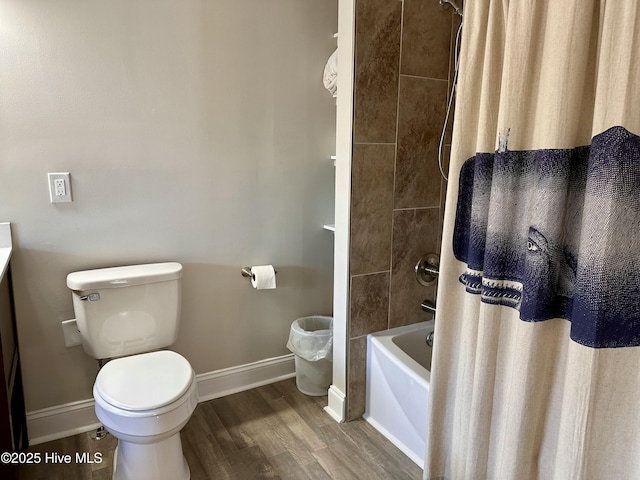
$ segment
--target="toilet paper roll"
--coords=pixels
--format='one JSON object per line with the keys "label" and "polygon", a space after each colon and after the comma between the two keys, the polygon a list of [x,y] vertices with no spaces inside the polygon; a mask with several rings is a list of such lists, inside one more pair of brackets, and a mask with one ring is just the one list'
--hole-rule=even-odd
{"label": "toilet paper roll", "polygon": [[257,289],[275,289],[276,287],[275,271],[273,265],[264,265],[262,266],[252,266],[251,269],[252,276],[251,279],[252,286]]}

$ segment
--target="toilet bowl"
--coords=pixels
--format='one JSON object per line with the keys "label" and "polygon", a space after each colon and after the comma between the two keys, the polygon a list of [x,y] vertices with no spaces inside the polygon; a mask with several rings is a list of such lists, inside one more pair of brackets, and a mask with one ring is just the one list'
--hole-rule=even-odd
{"label": "toilet bowl", "polygon": [[191,476],[181,447],[180,432],[198,404],[195,374],[188,361],[180,355],[166,349],[176,341],[180,322],[182,265],[176,262],[104,268],[70,273],[67,277],[67,285],[71,290],[77,325],[85,352],[97,360],[112,359],[103,365],[96,378],[93,390],[97,417],[118,441],[114,458],[114,480],[186,480]]}
{"label": "toilet bowl", "polygon": [[173,351],[157,351],[112,360],[101,369],[96,379],[93,390],[97,417],[111,434],[119,440],[114,459],[114,479],[128,478],[156,480],[163,478],[180,480],[190,478],[189,469],[183,455],[179,433],[189,419],[197,404],[197,395],[195,374],[186,359]]}

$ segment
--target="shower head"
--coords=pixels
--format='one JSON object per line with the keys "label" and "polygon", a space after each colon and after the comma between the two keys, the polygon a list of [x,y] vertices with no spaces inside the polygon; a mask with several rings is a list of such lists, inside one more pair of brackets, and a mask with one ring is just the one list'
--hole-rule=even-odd
{"label": "shower head", "polygon": [[454,12],[460,16],[461,17],[463,16],[463,12],[462,9],[455,0],[439,0],[439,2],[441,6],[446,6],[444,5],[448,4],[453,8]]}

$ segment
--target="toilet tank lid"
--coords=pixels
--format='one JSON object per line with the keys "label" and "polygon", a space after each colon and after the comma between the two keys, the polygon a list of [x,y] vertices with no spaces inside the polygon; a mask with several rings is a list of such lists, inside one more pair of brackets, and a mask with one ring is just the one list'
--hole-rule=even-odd
{"label": "toilet tank lid", "polygon": [[160,282],[178,279],[182,277],[182,264],[175,262],[167,262],[165,263],[159,263],[105,268],[81,271],[75,272],[68,274],[66,284],[72,290],[81,291],[121,287]]}

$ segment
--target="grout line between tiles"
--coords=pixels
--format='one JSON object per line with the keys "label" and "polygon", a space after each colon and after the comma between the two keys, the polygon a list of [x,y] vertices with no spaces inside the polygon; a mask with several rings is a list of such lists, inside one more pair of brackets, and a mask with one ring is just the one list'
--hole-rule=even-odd
{"label": "grout line between tiles", "polygon": [[424,210],[437,209],[441,207],[438,204],[437,206],[417,207],[396,208],[393,209],[394,212],[401,211],[421,210]]}
{"label": "grout line between tiles", "polygon": [[389,273],[392,271],[390,270],[381,270],[383,271],[370,272],[358,274],[351,275],[351,278],[360,277],[371,275],[373,275],[385,273]]}
{"label": "grout line between tiles", "polygon": [[437,81],[442,82],[447,82],[448,84],[449,80],[447,79],[438,78],[432,77],[427,77],[415,75],[405,74],[400,73],[401,78],[402,77],[418,79],[425,80]]}
{"label": "grout line between tiles", "polygon": [[402,1],[401,12],[400,35],[398,70],[398,79],[396,103],[396,121],[395,144],[393,180],[392,198],[391,233],[391,238],[389,256],[389,263],[390,267],[389,274],[387,322],[387,328],[390,328],[391,322],[392,288],[393,255],[394,237],[394,217],[393,212],[395,211],[396,189],[397,163],[400,113],[400,98],[401,92],[403,39],[404,27],[404,11],[405,3]]}

